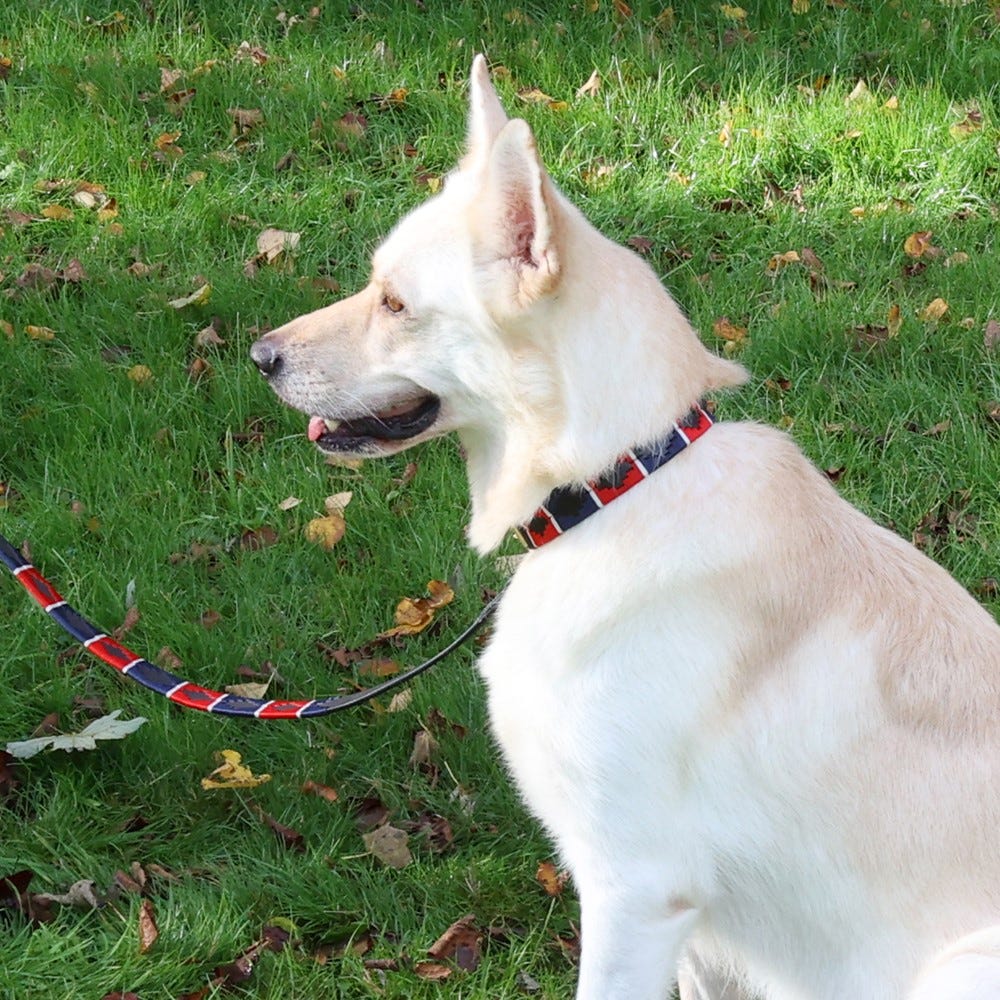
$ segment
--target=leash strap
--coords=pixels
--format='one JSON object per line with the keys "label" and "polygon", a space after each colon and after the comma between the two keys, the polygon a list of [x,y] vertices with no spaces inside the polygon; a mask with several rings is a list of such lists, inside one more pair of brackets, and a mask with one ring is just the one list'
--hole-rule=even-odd
{"label": "leash strap", "polygon": [[563,486],[553,490],[529,521],[517,526],[516,531],[529,549],[535,549],[553,540],[622,495],[672,459],[712,426],[713,418],[702,405],[696,405],[686,416],[676,423],[667,435],[648,445],[627,450],[605,474],[586,483]]}
{"label": "leash strap", "polygon": [[373,687],[348,694],[301,701],[256,699],[212,690],[182,679],[141,657],[98,628],[66,602],[54,587],[4,536],[0,534],[0,560],[17,580],[51,618],[90,653],[116,671],[181,706],[220,715],[264,719],[295,719],[322,716],[363,703],[408,682],[446,657],[480,630],[495,610],[503,592],[492,597],[471,624],[447,646],[422,663]]}

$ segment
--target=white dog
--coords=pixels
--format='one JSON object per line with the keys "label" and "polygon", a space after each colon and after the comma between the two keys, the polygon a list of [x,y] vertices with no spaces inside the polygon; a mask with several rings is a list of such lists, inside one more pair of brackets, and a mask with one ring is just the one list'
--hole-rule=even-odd
{"label": "white dog", "polygon": [[350,298],[292,321],[255,343],[251,354],[282,400],[310,414],[309,437],[328,453],[384,456],[453,430],[466,450],[472,502],[471,544],[488,553],[517,525],[532,547],[508,586],[482,663],[493,730],[520,789],[557,844],[580,890],[583,943],[578,1000],[665,1000],[678,981],[683,1000],[993,1000],[1000,997],[1000,627],[943,569],[845,503],[783,433],[753,423],[711,421],[696,405],[707,395],[745,381],[742,368],[707,351],[645,262],[603,237],[559,193],[541,165],[528,124],[506,118],[480,56],[473,63],[468,152],[442,191],[401,221],[374,255],[370,285]]}

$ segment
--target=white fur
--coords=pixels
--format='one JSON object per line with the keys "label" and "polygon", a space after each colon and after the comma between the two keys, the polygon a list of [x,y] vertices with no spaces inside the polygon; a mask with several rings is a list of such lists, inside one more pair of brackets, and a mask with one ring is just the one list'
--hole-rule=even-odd
{"label": "white fur", "polygon": [[[678,977],[683,1000],[996,1000],[1000,993],[1000,627],[941,568],[846,504],[784,435],[756,424],[722,422],[652,477],[564,536],[525,557],[510,584],[481,662],[494,732],[518,786],[571,868],[582,902],[583,950],[577,1000],[665,1000]],[[420,390],[441,397],[441,418],[415,439],[372,446],[381,454],[454,429],[466,448],[473,510],[469,541],[487,553],[557,485],[593,477],[626,448],[659,436],[701,396],[743,382],[743,370],[706,352],[651,270],[638,257],[604,239],[557,191],[540,163],[527,125],[506,120],[480,56],[471,70],[469,152],[442,192],[402,220],[374,257],[372,284],[354,297],[288,323],[261,342],[282,356],[273,387],[290,404],[332,420],[383,408]],[[406,305],[398,315],[381,306],[386,292]]]}

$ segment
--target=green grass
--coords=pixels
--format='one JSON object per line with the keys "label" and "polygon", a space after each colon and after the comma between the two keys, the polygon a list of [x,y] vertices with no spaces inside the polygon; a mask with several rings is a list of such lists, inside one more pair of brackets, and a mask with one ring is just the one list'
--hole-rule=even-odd
{"label": "green grass", "polygon": [[[238,664],[276,663],[293,697],[333,691],[343,676],[317,653],[316,640],[354,647],[390,623],[395,601],[435,578],[452,579],[458,596],[436,636],[412,640],[399,657],[413,663],[460,630],[499,575],[463,547],[467,505],[458,449],[449,441],[356,472],[328,467],[303,438],[303,418],[281,408],[246,359],[255,332],[333,299],[311,279],[330,276],[347,292],[364,284],[368,254],[396,218],[428,194],[421,175],[446,172],[460,151],[464,129],[464,77],[474,50],[489,52],[507,108],[531,121],[556,182],[614,239],[646,238],[650,260],[713,347],[712,324],[724,315],[749,331],[739,353],[755,379],[720,410],[784,425],[851,500],[908,538],[939,508],[964,503],[974,521],[930,534],[930,551],[974,591],[998,572],[1000,427],[986,412],[1000,397],[1000,355],[983,347],[985,323],[1000,316],[998,269],[1000,18],[991,3],[852,3],[793,14],[790,3],[760,2],[735,21],[713,3],[635,4],[626,18],[612,4],[330,3],[313,19],[305,2],[284,11],[306,19],[285,30],[274,5],[150,1],[113,5],[23,0],[0,8],[0,56],[11,60],[0,101],[0,317],[12,330],[0,336],[0,477],[7,490],[0,531],[21,543],[71,601],[108,628],[121,623],[131,580],[142,616],[126,642],[151,657],[169,644],[192,679],[213,687],[232,682]],[[486,731],[482,693],[468,652],[414,684],[412,706],[394,715],[364,707],[318,723],[253,725],[183,713],[66,649],[70,647],[12,582],[1,584],[0,743],[25,737],[52,711],[67,731],[86,724],[78,696],[151,720],[129,739],[86,754],[43,754],[20,766],[21,791],[0,803],[0,875],[31,867],[34,891],[61,892],[81,878],[107,891],[118,869],[159,863],[178,877],[151,887],[161,936],[147,955],[137,949],[138,897],[124,893],[96,913],[57,907],[55,922],[36,928],[1,913],[0,998],[96,998],[117,989],[170,999],[201,988],[278,917],[295,925],[296,947],[262,956],[245,994],[257,997],[522,997],[527,974],[549,998],[570,996],[575,970],[556,938],[572,934],[578,914],[570,891],[552,901],[534,879],[551,848],[518,804]],[[414,833],[414,864],[393,872],[366,855],[351,802],[377,795],[398,824],[429,810],[450,820],[455,841],[444,854]],[[449,924],[468,912],[488,929],[480,968],[440,984],[364,968],[363,959],[420,958]],[[227,746],[273,780],[251,793],[203,792],[199,782]],[[353,489],[346,538],[329,554],[310,544],[301,531],[329,494]],[[441,734],[435,782],[409,765],[413,735],[434,706],[468,731]],[[302,233],[293,268],[242,272],[265,225]],[[17,284],[29,264],[59,270],[80,260],[87,279],[33,291]],[[59,179],[103,185],[118,209],[112,219],[76,204]],[[830,286],[818,298],[802,262],[769,273],[771,256],[811,247]],[[190,380],[195,334],[214,318],[226,345],[203,350],[212,377]],[[160,92],[160,68],[181,69],[196,93],[181,110]],[[289,851],[259,819],[253,804],[304,835],[305,851]],[[884,326],[891,306],[900,307],[899,334],[873,346],[858,343],[856,328]],[[369,933],[370,952],[314,961],[321,946]],[[916,262],[903,252],[907,236],[928,229],[941,255]],[[175,311],[166,305],[204,280],[213,286],[208,304]],[[267,525],[279,542],[256,552],[233,545],[244,531]],[[234,136],[230,108],[260,110],[264,121],[244,137]],[[300,793],[306,778],[336,787],[337,804]],[[171,560],[195,543],[220,546],[215,560]],[[517,99],[530,86],[568,104],[562,110]],[[73,218],[17,222],[54,204],[72,209]],[[268,53],[265,65],[233,57],[244,40]],[[157,158],[157,137],[173,131],[182,154]],[[337,127],[348,112],[368,120],[360,139]],[[950,306],[936,325],[918,315],[937,296]],[[596,97],[574,96],[595,67],[604,79]],[[28,338],[27,325],[51,327],[54,340]],[[469,815],[453,795],[457,785],[475,798]],[[408,93],[397,105],[372,99],[400,88]],[[143,385],[127,376],[139,364],[153,373]],[[211,631],[199,623],[208,608],[222,616]],[[419,463],[413,481],[399,484],[407,460]],[[286,513],[277,505],[292,493],[303,502]],[[137,259],[151,268],[144,278],[127,271]],[[860,77],[870,96],[848,100]],[[780,196],[801,186],[801,205]]]}

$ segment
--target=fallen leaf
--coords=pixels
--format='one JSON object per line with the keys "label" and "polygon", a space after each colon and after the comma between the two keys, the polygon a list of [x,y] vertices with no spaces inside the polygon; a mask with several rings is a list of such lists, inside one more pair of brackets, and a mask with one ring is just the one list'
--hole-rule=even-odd
{"label": "fallen leaf", "polygon": [[209,776],[201,780],[201,787],[206,790],[217,789],[230,789],[253,788],[271,780],[271,774],[254,775],[251,770],[241,763],[242,759],[241,754],[236,751],[225,749],[215,756],[223,762]]}
{"label": "fallen leaf", "polygon": [[149,367],[145,365],[135,365],[128,370],[126,374],[129,379],[138,385],[144,384],[153,378],[153,373]]}
{"label": "fallen leaf", "polygon": [[931,239],[933,235],[931,231],[919,231],[909,235],[904,242],[904,252],[909,256],[915,258],[920,258],[932,248]]}
{"label": "fallen leaf", "polygon": [[455,595],[446,582],[433,580],[428,583],[429,598],[419,598],[413,599],[405,597],[397,604],[395,615],[395,626],[378,634],[377,638],[383,639],[395,636],[412,635],[422,632],[433,620],[435,610],[450,603]]}
{"label": "fallen leaf", "polygon": [[346,522],[341,514],[328,514],[311,520],[304,527],[304,533],[307,540],[329,551],[342,539],[346,531]]}
{"label": "fallen leaf", "polygon": [[201,330],[195,335],[194,342],[196,348],[201,349],[209,347],[220,347],[225,345],[227,342],[220,337],[214,325],[209,325]]}
{"label": "fallen leaf", "polygon": [[594,69],[586,82],[577,89],[576,94],[577,97],[591,96],[596,96],[600,88],[602,82],[602,78],[598,70]]}
{"label": "fallen leaf", "polygon": [[769,260],[767,266],[768,271],[776,273],[789,264],[801,262],[801,258],[798,252],[794,249],[782,253],[773,255]]}
{"label": "fallen leaf", "polygon": [[412,855],[408,847],[408,836],[405,832],[386,823],[367,833],[363,834],[363,839],[368,851],[384,864],[395,869],[401,869],[412,863]]}
{"label": "fallen leaf", "polygon": [[305,851],[305,839],[301,833],[286,825],[281,823],[252,802],[251,807],[265,825],[272,830],[286,848],[298,851]]}
{"label": "fallen leaf", "polygon": [[420,979],[433,982],[447,980],[453,973],[452,968],[442,963],[427,961],[414,962],[413,971]]}
{"label": "fallen leaf", "polygon": [[433,766],[432,758],[440,746],[428,730],[421,728],[415,735],[412,753],[409,762],[410,767],[416,770],[421,770]]}
{"label": "fallen leaf", "polygon": [[56,903],[60,905],[71,906],[83,909],[97,909],[103,905],[95,891],[95,884],[93,880],[83,879],[72,884],[66,893],[60,894],[38,893],[37,898],[46,902]]}
{"label": "fallen leaf", "polygon": [[[403,711],[409,707],[412,702],[413,696],[412,689],[407,688],[395,694],[390,701],[387,711],[389,713],[397,713]],[[0,792],[2,792],[2,772],[0,772]]]}
{"label": "fallen leaf", "polygon": [[739,343],[745,341],[748,331],[746,327],[740,326],[731,322],[728,317],[722,317],[713,322],[713,331],[715,335],[727,341]]}
{"label": "fallen leaf", "polygon": [[177,310],[183,309],[192,305],[202,305],[206,304],[211,294],[212,288],[209,283],[203,283],[193,292],[186,296],[169,300],[167,304],[170,308]]}
{"label": "fallen leaf", "polygon": [[61,205],[55,204],[44,207],[41,211],[41,215],[45,218],[56,221],[68,221],[74,219],[74,214],[71,208]]}
{"label": "fallen leaf", "polygon": [[25,331],[29,338],[37,340],[50,341],[54,339],[56,335],[54,330],[49,327],[29,324],[25,327]]}
{"label": "fallen leaf", "polygon": [[852,103],[870,97],[870,92],[864,79],[859,79],[850,93],[845,99],[845,103]]}
{"label": "fallen leaf", "polygon": [[478,928],[475,915],[469,914],[454,922],[428,950],[428,954],[436,960],[451,959],[463,970],[469,972],[474,971],[479,965],[481,958],[482,931]]}
{"label": "fallen leaf", "polygon": [[242,532],[236,544],[236,548],[245,551],[258,551],[264,548],[272,546],[278,542],[279,536],[276,530],[268,525],[263,525],[257,528],[246,529]]}
{"label": "fallen leaf", "polygon": [[297,232],[290,232],[268,227],[258,235],[256,242],[258,260],[267,264],[272,264],[288,252],[294,251],[298,246],[302,235]]}
{"label": "fallen leaf", "polygon": [[308,779],[301,786],[302,793],[315,795],[331,803],[338,801],[339,797],[337,791],[333,788]]}
{"label": "fallen leaf", "polygon": [[60,749],[65,751],[90,750],[95,749],[99,740],[119,740],[134,732],[148,720],[140,716],[130,720],[117,720],[122,710],[115,710],[109,714],[95,720],[78,733],[61,735],[49,735],[33,739],[8,743],[6,749],[9,754],[20,759],[30,758],[44,749]]}
{"label": "fallen leaf", "polygon": [[898,304],[894,303],[890,306],[887,316],[886,326],[889,338],[897,336],[902,325],[902,315],[901,310]]}
{"label": "fallen leaf", "polygon": [[744,21],[747,16],[747,12],[743,7],[732,5],[722,4],[719,9],[723,16],[729,19],[737,21]]}
{"label": "fallen leaf", "polygon": [[984,345],[987,350],[992,350],[997,349],[1000,344],[1000,321],[991,319],[986,324],[984,330]]}
{"label": "fallen leaf", "polygon": [[948,313],[949,306],[946,300],[940,297],[933,300],[922,310],[918,314],[919,318],[925,322],[938,322]]}
{"label": "fallen leaf", "polygon": [[155,943],[159,935],[159,931],[156,923],[154,906],[150,900],[145,899],[141,902],[138,921],[139,953],[144,954],[148,953]]}
{"label": "fallen leaf", "polygon": [[536,879],[548,896],[557,897],[561,895],[569,878],[568,872],[564,870],[558,870],[551,861],[541,861],[538,866],[536,873]]}

